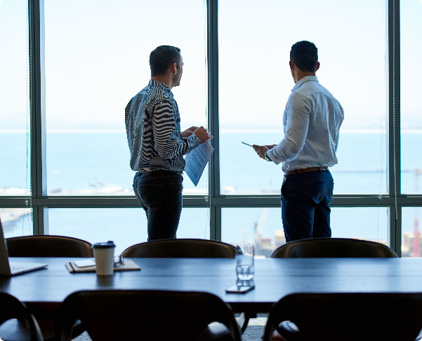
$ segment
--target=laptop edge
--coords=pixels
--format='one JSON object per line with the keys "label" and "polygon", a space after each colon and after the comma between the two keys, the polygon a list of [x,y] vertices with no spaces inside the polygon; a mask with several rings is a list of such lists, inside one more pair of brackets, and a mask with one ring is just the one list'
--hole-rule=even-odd
{"label": "laptop edge", "polygon": [[5,241],[1,220],[0,219],[0,275],[11,276],[20,274],[41,269],[46,268],[48,264],[40,263],[15,262],[9,262],[6,239]]}

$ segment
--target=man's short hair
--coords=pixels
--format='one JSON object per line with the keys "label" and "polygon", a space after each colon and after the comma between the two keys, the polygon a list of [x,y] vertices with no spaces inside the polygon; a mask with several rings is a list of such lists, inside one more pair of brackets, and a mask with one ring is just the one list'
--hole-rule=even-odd
{"label": "man's short hair", "polygon": [[315,72],[317,68],[318,58],[318,51],[316,46],[312,42],[306,41],[300,41],[296,43],[291,47],[290,56],[290,60],[301,70],[307,72]]}
{"label": "man's short hair", "polygon": [[151,52],[149,61],[150,65],[151,72],[151,76],[155,76],[164,75],[167,71],[170,66],[174,63],[179,63],[181,59],[180,49],[176,47],[167,45],[157,46],[157,48]]}

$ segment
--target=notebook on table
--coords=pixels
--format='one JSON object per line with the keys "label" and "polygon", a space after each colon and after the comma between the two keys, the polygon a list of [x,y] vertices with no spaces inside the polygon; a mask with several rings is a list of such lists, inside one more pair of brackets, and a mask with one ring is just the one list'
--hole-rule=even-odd
{"label": "notebook on table", "polygon": [[2,225],[0,219],[0,275],[11,276],[20,274],[41,269],[46,268],[47,264],[42,263],[22,262],[9,262],[6,240],[5,241]]}
{"label": "notebook on table", "polygon": [[[90,260],[84,260],[64,263],[67,269],[70,273],[78,273],[95,272],[96,270],[95,259],[88,259]],[[132,260],[125,259],[123,264],[114,267],[114,271],[137,271],[141,270],[139,266]]]}

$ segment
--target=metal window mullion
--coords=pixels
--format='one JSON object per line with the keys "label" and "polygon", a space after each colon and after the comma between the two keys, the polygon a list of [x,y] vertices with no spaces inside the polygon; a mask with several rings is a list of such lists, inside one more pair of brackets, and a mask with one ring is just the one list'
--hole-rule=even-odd
{"label": "metal window mullion", "polygon": [[41,198],[46,193],[45,158],[45,148],[44,109],[44,84],[43,80],[44,52],[44,5],[43,0],[28,0],[29,38],[29,89],[30,111],[30,119],[31,153],[30,158],[31,197],[29,205],[33,210],[33,234],[43,234],[45,230],[44,207],[33,206],[33,200]]}
{"label": "metal window mullion", "polygon": [[[135,196],[45,196],[42,198],[33,200],[34,207],[65,208],[139,208],[139,204]],[[213,207],[242,208],[258,208],[267,207],[280,208],[280,199],[278,195],[259,195],[255,196],[247,195],[239,195],[235,196],[227,195],[220,195],[220,197],[214,199]],[[386,207],[393,207],[395,202],[393,198],[387,195],[380,196],[376,195],[335,195],[330,206],[334,208],[341,207],[357,208],[370,207],[375,208]],[[190,208],[208,208],[209,204],[204,196],[186,195],[183,199],[183,206]],[[400,208],[407,207],[421,207],[422,195],[401,195],[398,199],[398,205]],[[15,208],[23,208],[28,197],[0,197],[0,207]]]}
{"label": "metal window mullion", "polygon": [[400,34],[400,4],[399,0],[388,0],[388,70],[389,88],[388,137],[389,159],[388,170],[389,195],[394,199],[394,203],[390,207],[390,245],[400,256],[401,252],[401,207],[399,204],[399,198],[401,194],[401,183],[400,130]]}
{"label": "metal window mullion", "polygon": [[209,182],[209,196],[210,218],[210,238],[219,240],[221,237],[221,207],[214,206],[214,199],[220,197],[220,163],[219,152],[220,148],[219,143],[219,102],[218,97],[219,93],[218,80],[218,60],[219,56],[218,49],[218,0],[207,0],[207,49],[208,71],[208,126],[214,137],[211,141],[215,151],[210,161],[209,172],[210,181]]}

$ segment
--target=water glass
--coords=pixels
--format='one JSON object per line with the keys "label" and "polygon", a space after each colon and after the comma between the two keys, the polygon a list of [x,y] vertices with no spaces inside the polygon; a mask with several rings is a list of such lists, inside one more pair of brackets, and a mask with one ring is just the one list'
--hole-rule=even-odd
{"label": "water glass", "polygon": [[253,282],[254,277],[254,259],[255,253],[253,244],[244,244],[237,247],[236,257],[236,268],[237,282],[241,282],[243,286]]}

